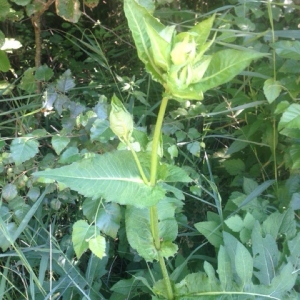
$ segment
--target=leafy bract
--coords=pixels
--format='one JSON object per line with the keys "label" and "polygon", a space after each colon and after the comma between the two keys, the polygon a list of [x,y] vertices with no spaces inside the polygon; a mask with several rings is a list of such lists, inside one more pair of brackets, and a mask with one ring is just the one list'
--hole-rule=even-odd
{"label": "leafy bract", "polygon": [[122,204],[133,205],[139,207],[151,206],[156,204],[159,200],[163,198],[165,193],[163,189],[158,186],[152,187],[144,184],[139,174],[139,172],[132,155],[129,151],[119,151],[111,153],[107,153],[103,155],[95,155],[94,157],[85,159],[67,166],[56,169],[37,172],[33,176],[43,177],[53,179],[64,184],[74,190],[87,197],[92,197],[95,199],[103,197],[108,201],[116,202]]}

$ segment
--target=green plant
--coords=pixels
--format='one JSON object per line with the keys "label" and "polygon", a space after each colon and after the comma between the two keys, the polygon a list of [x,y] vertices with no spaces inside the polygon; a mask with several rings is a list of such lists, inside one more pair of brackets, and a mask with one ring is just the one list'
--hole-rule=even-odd
{"label": "green plant", "polygon": [[[66,65],[69,45],[83,51],[88,58],[76,65],[70,61],[70,69],[64,70],[58,75],[45,65],[27,72],[20,83],[16,82],[11,91],[19,91],[22,97],[12,96],[3,100],[15,117],[1,120],[5,124],[16,124],[5,128],[5,138],[1,139],[1,154],[0,175],[2,194],[0,213],[1,271],[0,296],[9,299],[49,299],[57,297],[64,299],[224,299],[295,299],[299,296],[298,229],[299,189],[297,138],[297,89],[294,76],[288,76],[286,84],[283,74],[290,74],[286,60],[296,61],[297,43],[268,43],[272,35],[264,32],[264,25],[278,16],[283,6],[255,2],[230,1],[231,5],[217,8],[198,23],[185,15],[178,34],[173,26],[165,26],[152,16],[153,5],[145,7],[132,0],[126,0],[124,8],[140,58],[151,75],[164,88],[161,102],[161,89],[141,73],[139,64],[118,70],[124,60],[112,61],[117,49],[109,53],[101,45],[94,34],[79,27],[70,27],[65,40],[56,49]],[[42,82],[44,115],[41,120],[42,127],[34,130],[34,112],[21,114],[32,107],[19,105],[36,89],[37,82]],[[271,46],[276,49],[272,56],[267,56],[262,52],[269,52]],[[252,61],[252,66],[235,78]],[[273,24],[272,34],[280,37]],[[83,66],[86,74],[76,74]],[[103,94],[110,95],[111,105]],[[263,32],[254,33],[255,26]],[[8,136],[12,132],[19,137]],[[73,36],[80,31],[81,37]],[[92,78],[88,87],[84,85]]]}

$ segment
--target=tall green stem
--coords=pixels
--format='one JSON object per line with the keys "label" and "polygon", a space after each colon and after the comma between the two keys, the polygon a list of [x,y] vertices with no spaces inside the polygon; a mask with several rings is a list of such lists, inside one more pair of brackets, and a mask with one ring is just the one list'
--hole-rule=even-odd
{"label": "tall green stem", "polygon": [[[152,236],[155,247],[158,252],[159,260],[160,267],[162,272],[168,298],[170,300],[174,298],[170,279],[167,270],[164,259],[160,252],[161,245],[160,244],[158,215],[157,206],[152,206],[150,209],[150,224]],[[150,185],[155,187],[157,175],[158,157],[158,149],[160,140],[161,132],[162,125],[167,105],[168,101],[168,97],[163,97],[160,107],[155,127],[152,145],[151,161],[150,180]]]}
{"label": "tall green stem", "polygon": [[150,181],[150,185],[153,186],[156,184],[157,169],[158,159],[158,149],[161,133],[161,129],[166,109],[167,105],[169,99],[167,97],[163,97],[160,107],[158,115],[154,132],[152,147],[151,162]]}

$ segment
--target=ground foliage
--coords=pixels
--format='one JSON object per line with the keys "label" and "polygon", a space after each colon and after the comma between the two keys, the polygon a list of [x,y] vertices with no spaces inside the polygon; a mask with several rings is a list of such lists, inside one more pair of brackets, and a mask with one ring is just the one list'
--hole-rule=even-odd
{"label": "ground foliage", "polygon": [[[300,299],[299,272],[300,147],[299,62],[300,58],[299,7],[291,1],[247,1],[239,0],[217,1],[116,1],[45,1],[1,1],[0,62],[1,75],[0,142],[0,177],[1,195],[0,218],[0,299],[171,299],[167,286],[169,282],[174,299]],[[36,65],[35,35],[31,20],[39,11],[42,15],[42,32],[41,65]],[[160,134],[154,131],[162,97],[178,100],[168,102]],[[159,158],[157,170],[153,172],[153,150],[156,146],[155,156]],[[190,49],[193,40],[198,46],[195,53]],[[121,115],[112,119],[111,111]]]}

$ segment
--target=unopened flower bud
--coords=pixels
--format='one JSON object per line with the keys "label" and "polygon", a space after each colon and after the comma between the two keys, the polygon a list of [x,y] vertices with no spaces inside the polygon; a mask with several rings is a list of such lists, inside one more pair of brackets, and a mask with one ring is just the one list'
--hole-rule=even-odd
{"label": "unopened flower bud", "polygon": [[115,94],[114,96],[113,94],[111,105],[112,106],[109,118],[110,122],[110,127],[112,130],[118,137],[121,141],[126,140],[124,141],[129,141],[133,130],[133,120],[131,115],[126,109],[122,103]]}

